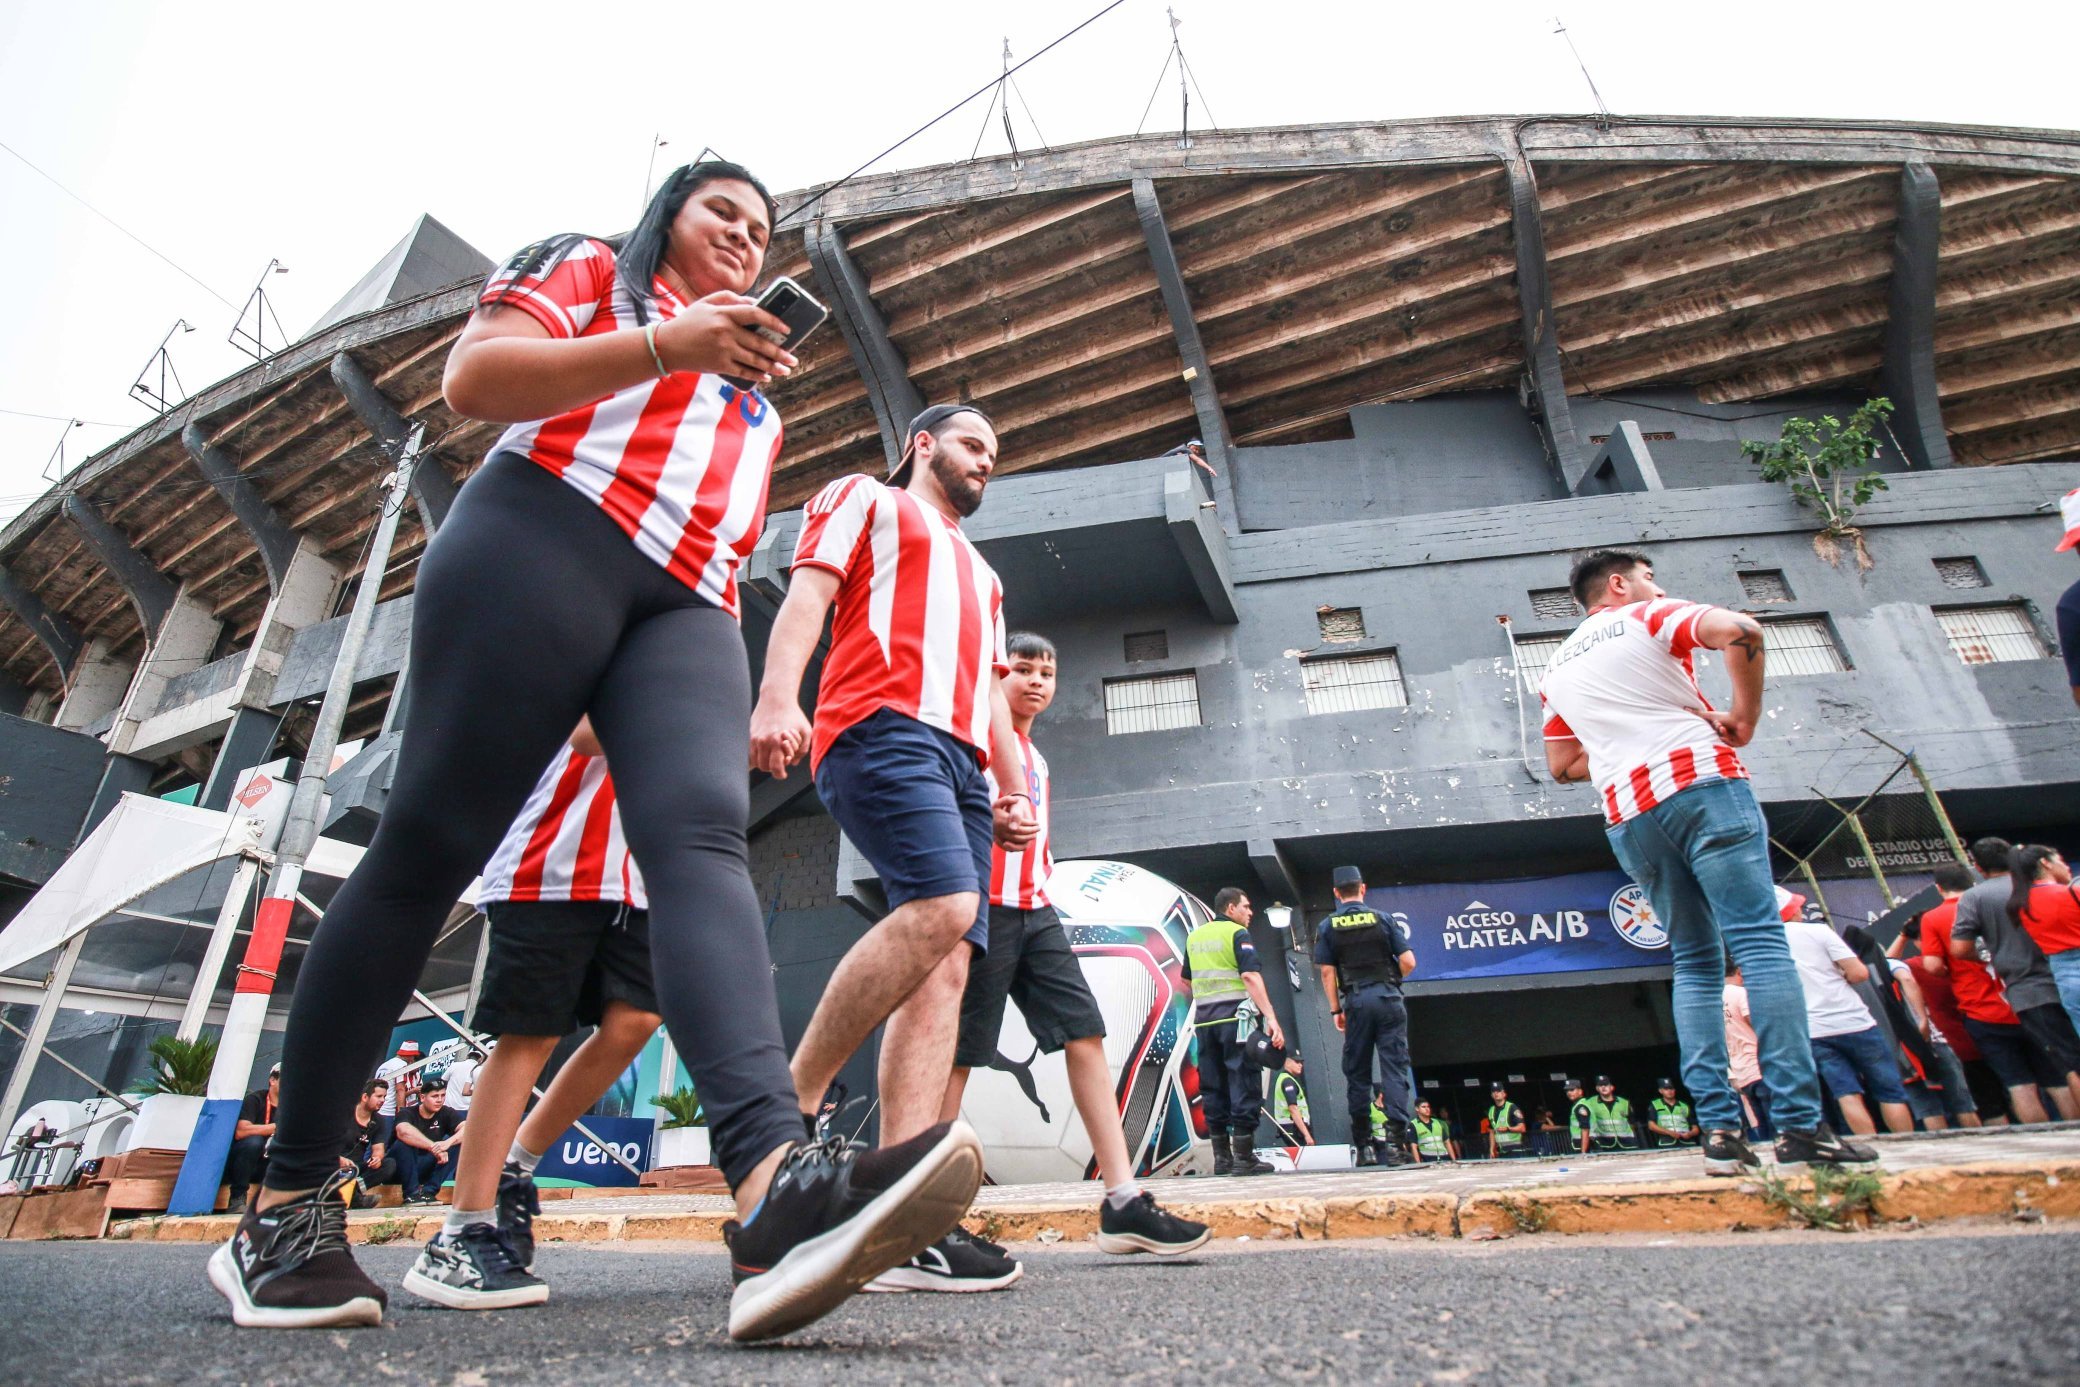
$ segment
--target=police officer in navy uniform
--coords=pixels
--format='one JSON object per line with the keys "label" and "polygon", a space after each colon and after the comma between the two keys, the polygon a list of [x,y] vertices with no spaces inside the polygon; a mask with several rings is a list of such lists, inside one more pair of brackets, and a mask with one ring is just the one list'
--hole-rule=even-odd
{"label": "police officer in navy uniform", "polygon": [[1331,881],[1338,908],[1319,925],[1314,957],[1337,1028],[1344,1034],[1343,1064],[1353,1144],[1359,1149],[1358,1165],[1377,1164],[1369,1140],[1374,1056],[1378,1058],[1388,1123],[1387,1137],[1377,1157],[1389,1165],[1404,1164],[1414,1118],[1409,1072],[1406,1006],[1402,994],[1402,978],[1415,967],[1415,958],[1402,927],[1365,904],[1363,875],[1356,866],[1336,867]]}

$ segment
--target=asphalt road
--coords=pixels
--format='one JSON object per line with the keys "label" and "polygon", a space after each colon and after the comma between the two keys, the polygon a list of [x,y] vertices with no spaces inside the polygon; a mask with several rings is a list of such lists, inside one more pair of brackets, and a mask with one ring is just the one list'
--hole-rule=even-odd
{"label": "asphalt road", "polygon": [[[766,1382],[927,1383],[1064,1382],[1234,1384],[1268,1379],[1343,1382],[1722,1384],[2074,1382],[2080,1358],[2080,1233],[2033,1229],[1971,1233],[1779,1234],[1673,1241],[1544,1238],[1474,1245],[1229,1245],[1183,1262],[1105,1258],[1088,1249],[1027,1249],[1026,1281],[995,1296],[868,1296],[778,1346],[739,1349],[722,1336],[728,1267],[712,1248],[549,1247],[542,1256],[555,1298],[541,1310],[467,1314],[426,1307],[399,1291],[380,1331],[238,1332],[202,1274],[207,1246],[0,1242],[0,1359],[7,1381],[125,1383],[217,1381],[380,1384],[388,1380],[465,1387],[510,1383]],[[394,1286],[415,1253],[410,1247],[363,1249],[366,1266]]]}

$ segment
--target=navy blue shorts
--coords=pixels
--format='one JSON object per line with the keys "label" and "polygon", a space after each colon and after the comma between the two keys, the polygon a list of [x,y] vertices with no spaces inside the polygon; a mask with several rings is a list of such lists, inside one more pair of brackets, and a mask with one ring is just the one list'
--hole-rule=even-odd
{"label": "navy blue shorts", "polygon": [[1908,1098],[1900,1077],[1896,1057],[1878,1027],[1874,1026],[1861,1031],[1832,1036],[1812,1038],[1810,1042],[1819,1077],[1837,1100],[1847,1096],[1867,1096],[1874,1102],[1907,1104]]}
{"label": "navy blue shorts", "polygon": [[916,900],[973,892],[978,894],[976,920],[964,937],[979,951],[987,951],[993,833],[990,788],[973,749],[952,736],[892,710],[883,709],[843,732],[829,747],[815,773],[816,791],[846,836],[876,870],[891,908]]}

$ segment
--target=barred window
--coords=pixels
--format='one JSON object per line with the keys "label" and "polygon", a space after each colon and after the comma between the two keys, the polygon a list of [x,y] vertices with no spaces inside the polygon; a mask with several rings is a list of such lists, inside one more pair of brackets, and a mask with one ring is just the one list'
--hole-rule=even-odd
{"label": "barred window", "polygon": [[1528,593],[1534,614],[1543,620],[1577,620],[1584,614],[1569,589],[1563,588],[1532,590]]}
{"label": "barred window", "polygon": [[1310,714],[1353,711],[1407,706],[1407,697],[1396,653],[1388,652],[1312,659],[1301,662],[1307,710]]}
{"label": "barred window", "polygon": [[1936,615],[1956,656],[1966,665],[2046,658],[2048,653],[2027,611],[2018,603],[1936,610]]}
{"label": "barred window", "polygon": [[1167,632],[1162,630],[1135,633],[1127,633],[1124,637],[1124,652],[1126,661],[1132,663],[1164,660],[1168,658]]}
{"label": "barred window", "polygon": [[1765,670],[1767,677],[1791,677],[1844,672],[1848,668],[1826,620],[1818,617],[1775,618],[1762,623],[1766,658]]}
{"label": "barred window", "polygon": [[1118,735],[1196,726],[1201,722],[1196,673],[1192,671],[1104,681],[1104,694],[1108,735]]}
{"label": "barred window", "polygon": [[1318,625],[1321,638],[1328,642],[1349,642],[1362,640],[1366,634],[1362,610],[1358,608],[1337,609],[1324,607],[1318,610]]}
{"label": "barred window", "polygon": [[1781,570],[1739,571],[1738,577],[1746,599],[1756,603],[1780,603],[1793,601],[1794,597],[1792,590]]}
{"label": "barred window", "polygon": [[1515,638],[1517,669],[1527,697],[1536,700],[1539,684],[1551,659],[1567,638],[1563,635],[1535,635]]}
{"label": "barred window", "polygon": [[1953,589],[1970,589],[1987,587],[1989,583],[1983,568],[1974,556],[1961,556],[1948,558],[1936,558],[1933,563],[1944,586]]}

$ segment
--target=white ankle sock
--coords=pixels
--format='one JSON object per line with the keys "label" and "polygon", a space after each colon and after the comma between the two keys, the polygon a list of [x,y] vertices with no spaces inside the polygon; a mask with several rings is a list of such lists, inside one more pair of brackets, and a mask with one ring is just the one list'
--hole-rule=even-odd
{"label": "white ankle sock", "polygon": [[1137,1181],[1130,1180],[1120,1185],[1108,1188],[1106,1192],[1106,1203],[1115,1210],[1122,1210],[1139,1197],[1142,1191]]}
{"label": "white ankle sock", "polygon": [[542,1158],[542,1153],[528,1151],[516,1137],[509,1149],[506,1159],[508,1163],[518,1165],[523,1174],[532,1176]]}
{"label": "white ankle sock", "polygon": [[442,1232],[448,1235],[459,1234],[472,1224],[496,1225],[496,1211],[491,1209],[477,1210],[464,1210],[452,1207],[446,1216]]}

